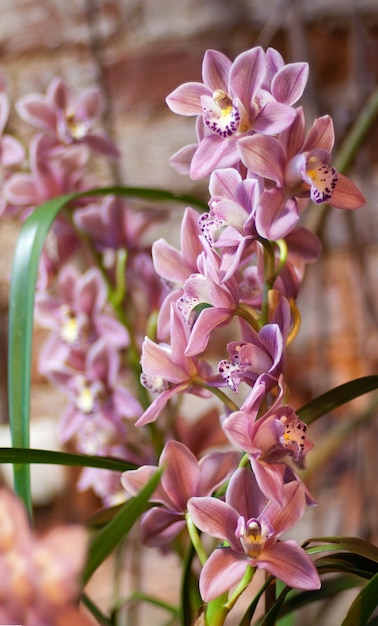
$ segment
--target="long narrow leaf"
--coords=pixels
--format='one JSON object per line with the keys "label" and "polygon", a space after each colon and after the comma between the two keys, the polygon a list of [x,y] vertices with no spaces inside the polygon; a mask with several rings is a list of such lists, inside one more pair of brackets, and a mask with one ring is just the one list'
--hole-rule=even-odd
{"label": "long narrow leaf", "polygon": [[[114,194],[161,202],[180,202],[196,206],[201,209],[207,209],[205,203],[191,196],[176,194],[164,190],[115,186],[89,190],[76,194],[70,194],[49,200],[34,211],[24,223],[21,229],[16,248],[12,271],[9,310],[9,339],[8,360],[9,374],[8,378],[9,414],[12,436],[12,445],[18,448],[29,448],[30,396],[31,357],[32,347],[33,317],[35,290],[40,256],[49,230],[58,213],[71,201],[84,196]],[[16,493],[24,502],[31,516],[30,473],[29,465],[16,463],[14,467],[14,485]]]}
{"label": "long narrow leaf", "polygon": [[0,463],[37,464],[49,464],[79,467],[89,467],[122,472],[133,469],[136,469],[136,465],[117,458],[96,456],[68,453],[57,451],[43,450],[27,448],[0,448]]}
{"label": "long narrow leaf", "polygon": [[[378,564],[378,547],[366,540],[358,537],[331,536],[327,537],[315,537],[310,539],[305,542],[304,546],[310,554],[314,554],[316,552],[322,552],[339,550],[341,549],[374,561]],[[310,544],[314,544],[320,543],[320,545],[308,547]]]}
{"label": "long narrow leaf", "polygon": [[126,502],[106,526],[99,531],[95,536],[90,545],[88,555],[86,566],[83,575],[83,582],[86,584],[96,570],[127,534],[141,514],[146,510],[150,497],[158,484],[163,470],[158,470],[140,492],[137,497],[132,498]]}
{"label": "long narrow leaf", "polygon": [[[8,375],[9,415],[12,437],[12,445],[18,448],[29,448],[29,438],[30,390],[33,317],[35,290],[40,255],[48,232],[54,219],[58,213],[73,196],[72,194],[51,200],[37,209],[24,223],[19,236],[16,248],[11,279],[9,310],[9,322]],[[30,515],[32,511],[30,489],[30,469],[28,465],[15,463],[14,468],[14,487],[17,494],[23,500]]]}
{"label": "long narrow leaf", "polygon": [[312,400],[297,411],[298,417],[309,425],[327,413],[352,400],[371,391],[378,389],[378,375],[372,375],[353,380],[343,384],[323,394]]}

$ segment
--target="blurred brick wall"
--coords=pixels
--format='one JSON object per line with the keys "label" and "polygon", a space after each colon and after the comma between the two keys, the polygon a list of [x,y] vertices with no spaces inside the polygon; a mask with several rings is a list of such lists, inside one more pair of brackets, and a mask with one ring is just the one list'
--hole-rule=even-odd
{"label": "blurred brick wall", "polygon": [[[378,80],[378,7],[376,1],[328,0],[205,0],[10,0],[0,0],[0,64],[13,97],[18,97],[31,91],[43,92],[53,76],[60,75],[75,91],[97,82],[101,85],[108,102],[104,123],[116,139],[123,155],[116,176],[125,184],[168,187],[175,190],[206,194],[206,185],[178,176],[168,165],[170,154],[194,139],[193,120],[176,116],[167,109],[164,100],[166,95],[181,82],[200,79],[202,56],[207,48],[220,49],[231,57],[256,44],[277,47],[288,61],[309,60],[311,69],[310,80],[303,102],[309,119],[328,112],[333,116],[338,139],[342,138]],[[320,263],[310,270],[300,301],[304,327],[291,351],[289,374],[301,399],[357,376],[376,372],[378,364],[378,301],[371,288],[377,278],[378,212],[377,208],[378,132],[376,123],[355,160],[351,174],[368,198],[368,205],[354,216],[335,211],[327,220],[323,234],[325,253]],[[0,333],[1,351],[5,353],[8,282],[13,248],[18,226],[6,220],[0,223],[0,301],[2,320]],[[37,416],[46,413],[51,405],[51,396],[35,371],[33,393],[33,411]],[[10,126],[22,137],[29,137],[30,129],[11,115]],[[3,414],[6,366],[3,358],[1,368]],[[113,172],[104,171],[104,183],[112,180]],[[56,403],[57,415],[64,404],[63,400]]]}

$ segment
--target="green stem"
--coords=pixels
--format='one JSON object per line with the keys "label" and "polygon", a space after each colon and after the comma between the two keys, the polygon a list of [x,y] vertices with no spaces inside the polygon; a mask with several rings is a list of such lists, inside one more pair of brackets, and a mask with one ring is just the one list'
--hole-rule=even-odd
{"label": "green stem", "polygon": [[208,557],[204,549],[197,530],[191,518],[189,513],[187,511],[186,516],[186,523],[189,535],[198,557],[202,566],[206,563]]}
{"label": "green stem", "polygon": [[208,390],[216,396],[221,400],[223,404],[229,408],[231,412],[238,411],[240,410],[237,404],[232,401],[227,395],[218,388],[211,386],[207,384],[200,378],[195,376],[191,378],[193,383],[194,384]]}

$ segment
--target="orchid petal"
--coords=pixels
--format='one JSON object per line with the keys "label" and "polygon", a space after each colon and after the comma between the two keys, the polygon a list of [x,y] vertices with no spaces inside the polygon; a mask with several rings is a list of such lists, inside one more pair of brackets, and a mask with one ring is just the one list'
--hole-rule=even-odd
{"label": "orchid petal", "polygon": [[198,146],[193,157],[190,168],[190,176],[193,180],[197,180],[206,177],[216,168],[225,168],[233,166],[238,162],[239,158],[236,146],[236,139],[232,138],[226,141],[216,134],[204,138]]}
{"label": "orchid petal", "polygon": [[221,90],[227,93],[228,91],[228,79],[232,63],[223,53],[215,50],[207,50],[205,53],[202,66],[202,76],[204,84],[208,86],[212,91]]}
{"label": "orchid petal", "polygon": [[209,340],[211,332],[216,328],[228,322],[232,318],[233,314],[232,310],[223,308],[210,307],[203,310],[201,312],[193,327],[185,352],[185,356],[192,356],[200,354],[205,350]]}
{"label": "orchid petal", "polygon": [[186,524],[182,514],[174,511],[156,507],[154,507],[143,516],[140,526],[140,539],[143,544],[149,546],[163,546],[171,541],[185,528]]}
{"label": "orchid petal", "polygon": [[308,79],[309,71],[309,67],[307,63],[290,63],[280,69],[273,78],[271,88],[272,94],[278,102],[291,106],[297,102],[302,95]]}
{"label": "orchid petal", "polygon": [[270,135],[275,135],[283,131],[291,125],[295,117],[295,110],[290,106],[272,100],[267,102],[255,119],[253,125],[253,129],[256,133],[260,133]]}
{"label": "orchid petal", "polygon": [[250,50],[239,54],[233,63],[230,72],[230,86],[232,90],[232,96],[237,96],[247,107],[252,100],[257,90],[260,86],[264,77],[266,68],[265,53],[261,47],[255,47]]}
{"label": "orchid petal", "polygon": [[218,548],[212,553],[201,571],[199,583],[201,596],[205,602],[210,602],[221,595],[239,582],[243,578],[248,562],[244,555],[237,555],[228,548]]}
{"label": "orchid petal", "polygon": [[252,445],[252,437],[254,421],[252,417],[242,411],[238,411],[233,413],[223,421],[223,428],[229,440],[234,446],[243,451],[253,454],[257,454],[260,450]]}
{"label": "orchid petal", "polygon": [[322,149],[330,153],[333,148],[335,138],[334,129],[332,118],[328,115],[324,115],[324,116],[317,118],[314,122],[301,149],[302,152],[314,150],[314,148],[318,149]]}
{"label": "orchid petal", "polygon": [[238,171],[233,168],[228,168],[220,169],[218,168],[211,173],[209,184],[209,191],[211,196],[225,197],[233,201],[236,188],[242,180],[242,179]]}
{"label": "orchid petal", "polygon": [[260,235],[268,239],[275,241],[286,236],[294,227],[298,221],[299,217],[296,199],[290,199],[285,202],[283,192],[279,189],[269,189],[262,194],[256,214],[256,229]]}
{"label": "orchid petal", "polygon": [[240,459],[240,454],[237,452],[219,452],[215,451],[208,454],[201,458],[199,462],[200,471],[199,494],[205,496],[210,495],[214,490],[218,488],[223,481],[234,471]]}
{"label": "orchid petal", "polygon": [[161,455],[160,464],[166,467],[161,480],[162,485],[178,511],[186,512],[187,507],[187,500],[197,493],[200,476],[200,471],[197,460],[191,451],[185,446],[179,442],[171,440],[167,443]]}
{"label": "orchid petal", "polygon": [[190,515],[195,525],[201,530],[209,535],[229,542],[234,550],[241,552],[242,548],[239,541],[235,536],[235,531],[239,517],[239,512],[225,502],[212,497],[192,497],[188,502],[187,506]]}
{"label": "orchid petal", "polygon": [[328,201],[331,206],[342,209],[350,210],[358,208],[362,206],[366,203],[366,199],[353,182],[348,178],[338,172],[338,179],[334,190],[333,191],[332,196]]}
{"label": "orchid petal", "polygon": [[20,99],[16,104],[16,108],[19,115],[22,119],[40,128],[51,130],[55,131],[57,122],[56,114],[52,106],[47,101],[44,95],[34,93],[36,94],[30,94]]}
{"label": "orchid petal", "polygon": [[161,377],[173,383],[178,383],[188,379],[188,375],[186,371],[180,367],[173,361],[170,349],[166,345],[158,344],[146,337],[143,343],[141,360],[143,372],[149,376],[156,377]]}
{"label": "orchid petal", "polygon": [[261,490],[266,496],[269,499],[281,506],[283,499],[283,477],[285,469],[285,465],[281,463],[270,463],[262,461],[252,455],[250,455],[251,466]]}
{"label": "orchid petal", "polygon": [[311,559],[302,548],[297,545],[295,541],[290,540],[283,542],[278,542],[269,548],[265,549],[259,557],[257,561],[257,566],[264,569],[290,586],[297,589],[310,590],[319,589],[321,585],[319,577],[315,567]]}
{"label": "orchid petal", "polygon": [[243,163],[250,171],[259,176],[273,180],[280,186],[282,186],[286,162],[286,157],[283,148],[278,139],[269,136],[259,135],[255,135],[243,138],[238,141],[238,149]]}
{"label": "orchid petal", "polygon": [[193,115],[200,115],[202,112],[200,100],[201,96],[211,96],[212,92],[209,88],[201,83],[193,82],[189,82],[181,85],[168,95],[166,99],[166,102],[170,109],[175,113],[188,116]]}

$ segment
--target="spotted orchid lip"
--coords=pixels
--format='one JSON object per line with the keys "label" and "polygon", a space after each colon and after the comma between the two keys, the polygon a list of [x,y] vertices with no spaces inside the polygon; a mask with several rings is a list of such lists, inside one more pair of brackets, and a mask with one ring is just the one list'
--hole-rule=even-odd
{"label": "spotted orchid lip", "polygon": [[241,120],[241,116],[239,106],[236,98],[232,100],[225,92],[218,90],[214,92],[212,97],[204,96],[201,99],[204,123],[209,130],[223,138],[228,138],[235,134],[239,128]]}

